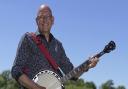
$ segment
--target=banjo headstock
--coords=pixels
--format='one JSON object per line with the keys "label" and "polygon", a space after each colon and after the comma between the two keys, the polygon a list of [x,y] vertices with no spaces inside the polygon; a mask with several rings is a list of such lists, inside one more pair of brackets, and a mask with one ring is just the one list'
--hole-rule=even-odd
{"label": "banjo headstock", "polygon": [[103,51],[104,53],[108,53],[112,51],[116,48],[116,45],[114,41],[110,41],[104,48]]}
{"label": "banjo headstock", "polygon": [[98,57],[98,58],[105,54],[105,53],[109,53],[115,49],[116,47],[116,45],[114,41],[110,41],[104,48],[102,51],[94,56],[92,57]]}

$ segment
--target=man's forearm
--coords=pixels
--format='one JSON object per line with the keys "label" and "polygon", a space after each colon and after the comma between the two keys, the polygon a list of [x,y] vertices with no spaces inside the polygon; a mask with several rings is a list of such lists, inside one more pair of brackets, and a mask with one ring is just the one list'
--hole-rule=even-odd
{"label": "man's forearm", "polygon": [[[43,88],[40,88],[39,85],[36,84],[36,83],[33,82],[31,79],[28,78],[29,77],[24,74],[19,77],[18,81],[19,81],[20,84],[29,89],[43,89]],[[45,89],[45,88],[44,89]]]}

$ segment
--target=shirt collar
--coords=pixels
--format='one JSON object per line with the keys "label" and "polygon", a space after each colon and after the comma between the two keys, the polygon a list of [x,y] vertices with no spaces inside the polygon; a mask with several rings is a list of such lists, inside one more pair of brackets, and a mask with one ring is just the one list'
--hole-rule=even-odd
{"label": "shirt collar", "polygon": [[[35,33],[36,35],[41,37],[46,40],[43,34],[42,34],[37,30]],[[54,37],[50,32],[50,43],[54,38]]]}
{"label": "shirt collar", "polygon": [[41,35],[39,31],[36,31],[35,34],[38,35],[36,36]]}

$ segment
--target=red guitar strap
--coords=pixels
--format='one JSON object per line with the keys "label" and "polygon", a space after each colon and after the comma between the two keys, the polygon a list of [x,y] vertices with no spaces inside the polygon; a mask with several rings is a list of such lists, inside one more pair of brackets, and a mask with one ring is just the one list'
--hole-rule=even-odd
{"label": "red guitar strap", "polygon": [[45,46],[41,41],[40,37],[37,37],[35,33],[30,33],[31,36],[34,41],[37,45],[40,50],[45,57],[55,70],[58,70],[59,67],[55,61],[52,57],[49,52]]}

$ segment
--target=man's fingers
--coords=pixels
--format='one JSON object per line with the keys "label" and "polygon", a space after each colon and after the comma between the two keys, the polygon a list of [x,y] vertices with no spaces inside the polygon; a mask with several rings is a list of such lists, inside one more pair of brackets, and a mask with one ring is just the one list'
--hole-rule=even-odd
{"label": "man's fingers", "polygon": [[99,58],[95,57],[91,59],[90,62],[89,67],[91,68],[95,67],[97,63],[99,60]]}

